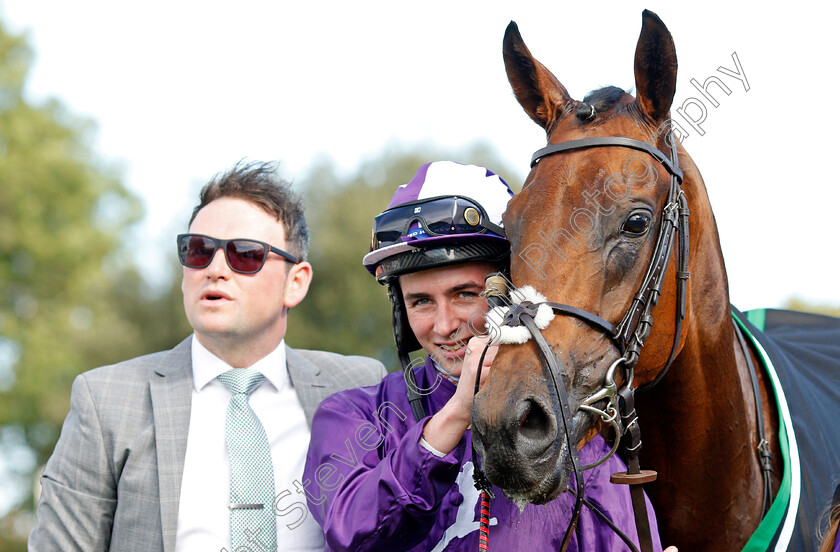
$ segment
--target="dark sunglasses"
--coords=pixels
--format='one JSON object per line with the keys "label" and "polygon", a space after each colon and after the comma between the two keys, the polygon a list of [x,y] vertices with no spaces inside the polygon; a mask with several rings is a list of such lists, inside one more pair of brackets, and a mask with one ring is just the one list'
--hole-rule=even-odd
{"label": "dark sunglasses", "polygon": [[293,255],[263,242],[249,239],[235,239],[225,240],[199,234],[179,234],[177,238],[179,260],[183,266],[196,269],[208,267],[213,259],[217,250],[223,249],[228,266],[235,272],[243,274],[254,274],[261,270],[270,251],[279,255],[289,262],[296,264],[300,261]]}
{"label": "dark sunglasses", "polygon": [[414,222],[418,222],[429,236],[437,236],[493,232],[501,236],[505,235],[504,230],[499,226],[491,222],[486,212],[480,204],[468,198],[459,196],[441,196],[433,198],[419,200],[401,205],[385,211],[374,218],[372,250],[396,243],[409,234],[409,228]]}

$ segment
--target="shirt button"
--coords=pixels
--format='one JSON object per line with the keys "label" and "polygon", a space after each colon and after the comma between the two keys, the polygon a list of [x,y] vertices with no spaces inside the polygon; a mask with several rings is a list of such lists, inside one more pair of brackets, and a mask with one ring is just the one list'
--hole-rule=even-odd
{"label": "shirt button", "polygon": [[455,506],[459,506],[463,503],[464,499],[464,497],[460,492],[456,492],[450,495],[450,502]]}

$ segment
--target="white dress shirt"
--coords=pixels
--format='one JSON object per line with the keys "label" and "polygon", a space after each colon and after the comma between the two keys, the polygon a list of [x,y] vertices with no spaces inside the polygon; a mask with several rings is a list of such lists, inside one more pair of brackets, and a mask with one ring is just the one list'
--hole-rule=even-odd
{"label": "white dress shirt", "polygon": [[[231,393],[216,377],[232,368],[206,349],[194,336],[192,340],[192,364],[194,388],[192,394],[190,420],[177,524],[176,552],[212,552],[231,551],[229,496],[230,492],[229,457],[225,442],[225,420]],[[285,352],[285,342],[281,342],[276,349],[251,367],[262,373],[266,379],[250,395],[249,404],[264,426],[270,446],[275,480],[275,498],[274,510],[277,522],[277,551],[323,551],[325,546],[321,528],[308,511],[304,495],[297,492],[293,482],[301,480],[310,436],[304,412],[288,376]],[[264,552],[255,542],[253,550]]]}

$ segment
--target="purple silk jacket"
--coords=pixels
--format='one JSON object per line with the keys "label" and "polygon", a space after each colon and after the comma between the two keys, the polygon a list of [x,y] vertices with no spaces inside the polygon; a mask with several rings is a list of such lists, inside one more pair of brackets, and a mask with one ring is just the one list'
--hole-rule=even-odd
{"label": "purple silk jacket", "polygon": [[[408,402],[403,376],[400,372],[387,375],[379,385],[348,390],[331,395],[319,406],[313,418],[311,438],[304,474],[303,485],[310,510],[325,532],[327,549],[333,551],[416,551],[421,552],[478,551],[479,493],[473,485],[470,430],[454,450],[441,459],[418,444],[427,419],[416,422]],[[528,552],[557,552],[573,511],[574,497],[567,492],[546,505],[527,505],[522,512],[494,486],[490,509],[489,545],[491,550],[524,550]],[[638,544],[629,488],[609,483],[609,474],[627,470],[625,465],[616,455],[600,466],[584,473],[585,495],[624,533]],[[584,505],[578,526],[568,551],[614,551],[629,550],[622,540]],[[439,376],[428,358],[425,365],[414,369],[420,389],[436,387],[425,399],[426,412],[436,412],[453,396],[456,386]],[[599,435],[580,451],[581,464],[586,465],[605,455],[610,448]],[[652,507],[648,501],[655,551],[662,551]]]}

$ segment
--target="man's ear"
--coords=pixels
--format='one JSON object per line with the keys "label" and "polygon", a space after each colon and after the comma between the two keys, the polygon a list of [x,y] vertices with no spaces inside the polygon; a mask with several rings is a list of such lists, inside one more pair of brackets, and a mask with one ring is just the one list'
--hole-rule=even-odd
{"label": "man's ear", "polygon": [[307,294],[312,278],[313,274],[312,266],[307,262],[301,262],[291,266],[286,280],[284,298],[284,306],[288,308],[292,308],[301,302]]}

